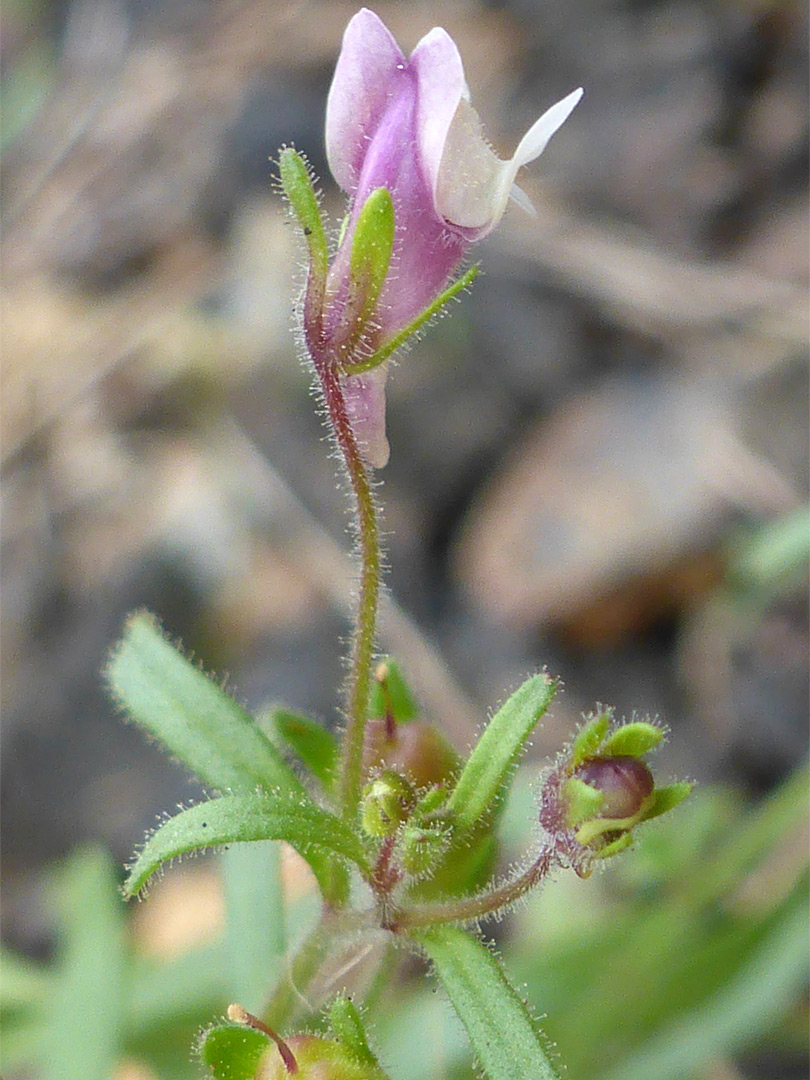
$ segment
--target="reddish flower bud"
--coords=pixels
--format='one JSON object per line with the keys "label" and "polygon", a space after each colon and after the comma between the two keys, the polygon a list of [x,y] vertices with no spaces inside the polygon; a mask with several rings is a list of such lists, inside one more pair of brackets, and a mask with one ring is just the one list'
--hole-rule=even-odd
{"label": "reddish flower bud", "polygon": [[597,816],[601,818],[616,819],[632,818],[641,811],[645,802],[653,792],[654,780],[651,771],[642,760],[632,757],[593,758],[575,770],[572,775],[603,795]]}

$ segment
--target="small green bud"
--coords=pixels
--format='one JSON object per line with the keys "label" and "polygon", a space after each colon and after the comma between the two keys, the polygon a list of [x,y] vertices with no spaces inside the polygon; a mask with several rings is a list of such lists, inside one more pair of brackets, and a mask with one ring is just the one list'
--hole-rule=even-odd
{"label": "small green bud", "polygon": [[399,847],[399,858],[404,871],[415,877],[421,877],[429,873],[447,847],[450,837],[450,828],[439,822],[422,825],[409,823],[404,827]]}
{"label": "small green bud", "polygon": [[626,756],[639,758],[657,747],[664,738],[664,733],[660,727],[648,722],[633,722],[619,726],[602,744],[599,748],[599,757],[615,757]]}
{"label": "small green bud", "polygon": [[274,1047],[269,1048],[257,1076],[264,1080],[290,1080],[291,1075],[297,1080],[389,1080],[377,1064],[358,1060],[340,1043],[314,1035],[290,1036],[286,1041],[296,1061],[297,1071],[291,1074]]}
{"label": "small green bud", "polygon": [[[205,1032],[200,1047],[201,1057],[217,1080],[233,1080],[237,1077],[250,1077],[254,1080],[288,1080],[293,1075],[299,1080],[389,1080],[376,1061],[366,1042],[359,1017],[350,1002],[343,999],[351,1011],[339,1010],[339,1021],[353,1015],[359,1025],[348,1045],[318,1036],[303,1034],[281,1038],[260,1019],[234,1003],[228,1008],[228,1016],[234,1025],[218,1025]],[[358,1054],[358,1029],[363,1041]]]}
{"label": "small green bud", "polygon": [[361,807],[361,820],[363,829],[368,835],[378,838],[386,837],[395,833],[401,823],[409,817],[415,805],[415,799],[413,789],[406,779],[395,771],[388,769],[365,786],[362,794]]}

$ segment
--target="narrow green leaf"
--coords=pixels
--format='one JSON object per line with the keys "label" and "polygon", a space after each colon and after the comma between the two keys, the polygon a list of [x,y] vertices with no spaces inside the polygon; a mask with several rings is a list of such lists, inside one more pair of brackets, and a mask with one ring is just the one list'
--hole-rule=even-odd
{"label": "narrow green leaf", "polygon": [[434,927],[417,935],[416,939],[430,958],[456,1012],[464,1025],[476,1054],[490,1080],[559,1080],[559,1075],[550,1062],[543,1045],[543,1037],[525,1004],[510,983],[492,953],[478,940],[455,926]]}
{"label": "narrow green leaf", "polygon": [[224,791],[253,792],[259,786],[267,790],[304,795],[303,785],[247,712],[214,681],[178,651],[165,636],[155,618],[147,613],[139,613],[128,619],[122,640],[112,654],[105,674],[114,698],[135,722],[155,736],[205,784]]}
{"label": "narrow green leaf", "polygon": [[187,808],[164,823],[148,840],[130,871],[123,890],[128,898],[139,892],[162,863],[192,851],[231,843],[265,840],[286,840],[307,859],[313,849],[325,849],[367,869],[362,844],[347,825],[309,800],[299,802],[259,793],[225,796]]}
{"label": "narrow green leaf", "polygon": [[269,1039],[259,1031],[241,1025],[223,1024],[210,1027],[203,1033],[198,1046],[198,1052],[203,1062],[209,1069],[215,1080],[255,1080],[261,1058],[270,1045]]}
{"label": "narrow green leaf", "polygon": [[419,707],[409,687],[397,662],[392,657],[383,657],[377,667],[371,692],[369,714],[371,718],[384,718],[389,711],[397,723],[405,723],[414,719],[419,714]]}
{"label": "narrow green leaf", "polygon": [[333,787],[338,751],[337,741],[334,735],[320,724],[306,716],[279,707],[269,710],[267,718],[284,741],[328,792]]}
{"label": "narrow green leaf", "polygon": [[557,683],[542,672],[529,679],[508,699],[491,720],[478,741],[459,778],[458,782],[447,804],[447,808],[454,816],[459,829],[471,828],[487,811],[497,798],[510,771],[538,721],[548,708],[556,690]]}
{"label": "narrow green leaf", "polygon": [[281,853],[278,843],[235,844],[222,853],[221,864],[223,873],[226,916],[226,938],[228,950],[227,974],[230,999],[244,1004],[249,1011],[260,1012],[265,1005],[272,985],[278,975],[286,945],[284,896],[281,875]]}
{"label": "narrow green leaf", "polygon": [[366,360],[344,365],[342,370],[347,374],[358,374],[376,368],[387,360],[412,337],[416,334],[452,300],[473,283],[479,271],[477,264],[454,282],[410,324],[397,334]]}
{"label": "narrow green leaf", "polygon": [[47,1004],[50,1014],[47,1055],[43,1076],[48,1080],[109,1080],[122,1050],[121,1040],[125,1027],[123,991],[126,961],[123,927],[123,917],[113,861],[104,851],[88,847],[76,853],[66,865],[59,889],[61,933],[57,977]]}

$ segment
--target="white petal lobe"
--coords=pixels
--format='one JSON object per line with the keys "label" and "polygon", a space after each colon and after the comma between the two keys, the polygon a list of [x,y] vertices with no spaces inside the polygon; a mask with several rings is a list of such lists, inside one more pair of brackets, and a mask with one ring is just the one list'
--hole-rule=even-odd
{"label": "white petal lobe", "polygon": [[579,88],[551,107],[540,117],[521,140],[512,160],[518,168],[536,159],[545,149],[551,138],[567,119],[583,95],[583,89]]}

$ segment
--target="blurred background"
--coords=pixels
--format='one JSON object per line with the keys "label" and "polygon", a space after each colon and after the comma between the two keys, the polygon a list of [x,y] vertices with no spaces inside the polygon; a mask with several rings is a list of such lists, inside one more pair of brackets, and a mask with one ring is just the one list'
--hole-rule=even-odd
{"label": "blurred background", "polygon": [[[721,965],[707,926],[729,918],[753,950],[795,889],[807,863],[805,785],[782,786],[806,756],[808,683],[807,11],[779,0],[541,0],[388,2],[374,5],[406,51],[440,23],[458,41],[474,101],[494,146],[505,157],[544,108],[582,84],[586,96],[541,160],[520,177],[538,217],[511,208],[498,231],[476,251],[485,275],[397,366],[389,383],[390,464],[381,475],[390,575],[380,640],[409,673],[424,710],[464,750],[489,710],[530,671],[546,665],[566,689],[534,743],[532,761],[557,752],[581,713],[598,701],[667,722],[673,738],[659,756],[661,773],[700,781],[693,814],[594,883],[554,883],[540,899],[547,939],[524,910],[494,931],[523,958],[531,995],[574,1078],[600,1076],[647,1037],[702,1006],[697,986],[729,984],[745,948],[731,935]],[[234,0],[5,0],[2,18],[3,176],[3,926],[22,986],[15,1016],[28,1016],[59,941],[53,871],[79,843],[100,843],[120,865],[161,812],[200,793],[182,771],[115,715],[99,676],[128,611],[148,607],[251,708],[280,701],[334,725],[354,567],[347,557],[346,506],[290,329],[303,255],[273,182],[272,158],[283,143],[305,151],[322,181],[325,209],[336,227],[344,210],[323,158],[323,112],[332,69],[355,3]],[[694,998],[667,1003],[624,1043],[592,1042],[590,1059],[564,1017],[586,1014],[577,990],[542,965],[561,947],[572,972],[590,968],[596,930],[615,918],[637,925],[658,906],[656,887],[716,863],[749,822],[760,822],[756,867],[742,857],[701,908],[705,940],[692,933]],[[681,1072],[643,1063],[638,1077],[787,1078],[807,1075],[805,977],[782,968],[748,982],[748,997],[774,1004],[762,1024],[735,1019],[734,1035],[708,1041]],[[134,909],[136,948],[172,956],[218,930],[222,907],[213,872],[202,862],[165,879],[166,899]],[[128,1047],[116,1080],[193,1075],[187,1057],[159,1059]],[[457,1037],[440,1026],[448,1050],[429,1076],[472,1076]],[[49,1075],[30,1064],[25,1023],[4,1068],[7,1077]],[[525,848],[527,830],[509,816],[505,859]],[[228,1003],[213,990],[186,1033]],[[418,1029],[422,999],[406,983],[400,992]],[[639,972],[639,1002],[652,995],[649,972]]]}

